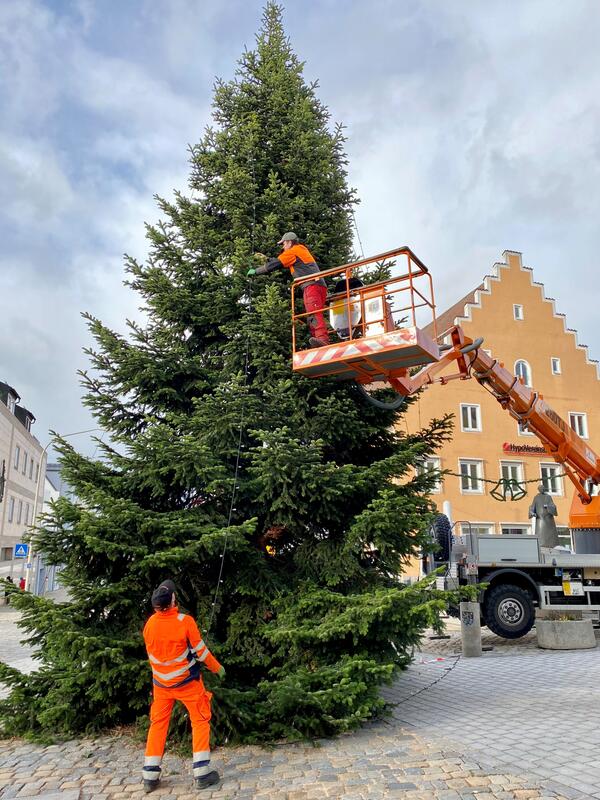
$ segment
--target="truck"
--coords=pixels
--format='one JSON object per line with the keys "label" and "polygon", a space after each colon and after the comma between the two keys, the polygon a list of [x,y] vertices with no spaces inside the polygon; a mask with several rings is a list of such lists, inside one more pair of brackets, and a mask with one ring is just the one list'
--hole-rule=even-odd
{"label": "truck", "polygon": [[[524,636],[534,625],[537,609],[561,612],[579,612],[598,618],[600,610],[600,498],[596,492],[600,475],[600,460],[596,453],[544,400],[542,395],[506,370],[500,362],[481,349],[483,339],[467,340],[459,326],[455,326],[449,333],[450,342],[446,349],[461,359],[465,377],[474,379],[495,397],[502,407],[540,440],[546,452],[562,466],[575,488],[569,519],[573,550],[563,547],[551,548],[541,547],[538,535],[484,535],[471,532],[469,522],[461,522],[461,535],[454,535],[455,526],[443,514],[437,517],[432,530],[438,549],[423,560],[425,573],[445,565],[444,586],[450,590],[472,582],[484,585],[479,597],[482,622],[494,633],[509,640]],[[431,367],[427,367],[415,376],[417,385],[432,372]]]}
{"label": "truck", "polygon": [[432,532],[438,549],[424,557],[424,569],[426,573],[445,566],[440,582],[444,589],[456,590],[462,585],[474,583],[483,585],[479,598],[482,624],[501,637],[508,639],[520,638],[530,631],[535,622],[536,609],[564,612],[580,611],[597,619],[600,611],[600,554],[580,554],[563,549],[548,550],[541,548],[536,535],[484,535],[468,531],[469,523],[461,522],[467,532],[454,536],[452,527],[446,515],[439,515],[435,521]]}

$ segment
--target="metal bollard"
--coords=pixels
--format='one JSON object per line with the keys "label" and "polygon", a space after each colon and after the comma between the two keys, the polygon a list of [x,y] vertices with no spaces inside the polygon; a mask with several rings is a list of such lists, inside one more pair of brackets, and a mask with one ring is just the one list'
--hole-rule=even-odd
{"label": "metal bollard", "polygon": [[465,658],[481,656],[482,652],[481,638],[480,607],[479,603],[462,601],[460,607],[462,654]]}

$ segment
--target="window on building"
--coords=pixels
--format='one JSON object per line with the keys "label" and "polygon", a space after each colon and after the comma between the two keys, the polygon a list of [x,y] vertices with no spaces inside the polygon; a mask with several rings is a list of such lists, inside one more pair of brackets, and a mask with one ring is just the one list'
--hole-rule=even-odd
{"label": "window on building", "polygon": [[15,503],[15,499],[14,497],[10,497],[9,501],[8,510],[8,522],[12,524],[14,517]]}
{"label": "window on building", "polygon": [[25,524],[29,526],[30,520],[30,504],[26,502],[25,511]]}
{"label": "window on building", "polygon": [[531,526],[527,524],[510,523],[506,523],[501,526],[503,536],[504,535],[527,535],[531,533]]}
{"label": "window on building", "polygon": [[25,450],[23,453],[23,457],[22,462],[23,463],[22,470],[22,474],[25,475],[27,470],[28,458],[28,454]]}
{"label": "window on building", "polygon": [[531,369],[528,363],[524,360],[519,360],[515,362],[515,373],[516,377],[520,378],[526,386],[531,387],[532,385],[532,380]]}
{"label": "window on building", "polygon": [[547,492],[551,495],[556,495],[560,496],[563,494],[562,479],[560,476],[562,471],[560,465],[556,464],[540,464],[541,480]]}
{"label": "window on building", "polygon": [[587,414],[579,412],[569,412],[569,422],[572,429],[582,438],[588,438]]}
{"label": "window on building", "polygon": [[36,465],[35,472],[35,481],[37,485],[39,474],[39,461]]}
{"label": "window on building", "polygon": [[526,421],[518,421],[518,434],[520,435],[524,435],[533,436],[534,434],[528,429]]}
{"label": "window on building", "polygon": [[568,527],[561,526],[557,526],[557,530],[559,545],[566,547],[570,550],[573,550],[571,532]]}
{"label": "window on building", "polygon": [[480,460],[465,459],[459,461],[460,483],[461,493],[472,493],[483,494],[483,466]]}
{"label": "window on building", "polygon": [[33,456],[30,460],[29,473],[29,479],[32,479],[33,474],[34,462]]}
{"label": "window on building", "polygon": [[13,547],[3,547],[0,551],[0,561],[8,561],[12,560],[13,556]]}
{"label": "window on building", "polygon": [[482,431],[481,420],[480,406],[477,404],[461,404],[461,427],[463,431]]}
{"label": "window on building", "polygon": [[14,397],[14,396],[9,393],[7,399],[7,407],[9,411],[10,412],[14,414],[15,413],[16,405],[16,401]]}
{"label": "window on building", "polygon": [[514,481],[521,483],[524,478],[523,463],[514,461],[503,461],[501,464],[501,475],[503,479]]}
{"label": "window on building", "polygon": [[[440,457],[429,457],[421,462],[417,467],[417,471],[419,475],[432,472],[439,472],[441,465]],[[437,493],[441,492],[441,485],[442,481],[438,478],[432,487],[431,492],[433,493]]]}
{"label": "window on building", "polygon": [[23,501],[19,499],[18,503],[17,524],[21,524],[22,520],[23,505]]}
{"label": "window on building", "polygon": [[561,374],[561,362],[560,358],[552,357],[551,360],[551,368],[552,374],[557,375]]}
{"label": "window on building", "polygon": [[13,463],[14,469],[18,470],[20,461],[20,447],[17,445],[15,445],[14,454],[14,461]]}
{"label": "window on building", "polygon": [[524,319],[524,316],[523,305],[518,304],[514,304],[513,307],[513,311],[514,319],[519,321]]}
{"label": "window on building", "polygon": [[489,523],[474,522],[472,523],[461,523],[461,535],[469,535],[469,532],[474,535],[490,535],[494,534],[494,523]]}

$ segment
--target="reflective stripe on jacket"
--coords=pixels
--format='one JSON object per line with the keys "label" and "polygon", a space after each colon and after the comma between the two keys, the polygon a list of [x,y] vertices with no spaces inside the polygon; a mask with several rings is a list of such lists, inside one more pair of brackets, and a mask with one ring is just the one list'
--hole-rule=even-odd
{"label": "reflective stripe on jacket", "polygon": [[156,611],[148,620],[144,628],[143,635],[152,671],[154,684],[163,688],[173,688],[181,686],[191,681],[200,679],[200,666],[203,662],[209,670],[216,673],[221,666],[205,645],[195,621],[191,616],[179,612],[177,606],[163,611]]}

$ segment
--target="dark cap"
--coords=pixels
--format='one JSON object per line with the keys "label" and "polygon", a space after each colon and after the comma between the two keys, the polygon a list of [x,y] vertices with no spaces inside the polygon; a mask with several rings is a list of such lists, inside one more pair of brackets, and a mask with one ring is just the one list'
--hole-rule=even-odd
{"label": "dark cap", "polygon": [[169,607],[171,603],[175,590],[175,586],[172,580],[164,580],[153,593],[151,598],[152,606],[156,608],[165,609]]}

